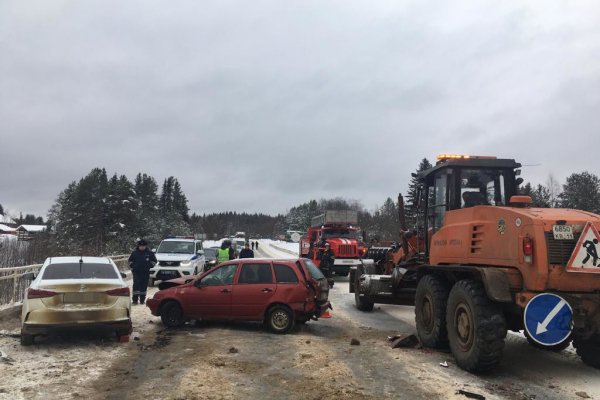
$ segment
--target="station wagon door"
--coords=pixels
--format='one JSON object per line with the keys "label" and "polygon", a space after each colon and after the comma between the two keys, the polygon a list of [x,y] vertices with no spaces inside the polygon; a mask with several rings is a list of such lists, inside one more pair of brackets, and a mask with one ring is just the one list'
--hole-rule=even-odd
{"label": "station wagon door", "polygon": [[260,320],[263,318],[266,308],[275,294],[277,288],[274,282],[271,263],[267,262],[248,262],[241,265],[237,281],[233,288],[232,315],[233,319]]}

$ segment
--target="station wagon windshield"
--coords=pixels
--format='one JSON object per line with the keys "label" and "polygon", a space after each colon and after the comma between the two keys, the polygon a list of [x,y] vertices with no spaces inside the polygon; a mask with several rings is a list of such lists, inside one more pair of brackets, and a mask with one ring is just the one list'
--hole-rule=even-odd
{"label": "station wagon windshield", "polygon": [[194,254],[194,242],[167,241],[163,241],[157,250],[157,253],[163,253],[186,254]]}
{"label": "station wagon windshield", "polygon": [[42,276],[42,280],[75,279],[120,279],[116,271],[111,264],[81,263],[63,263],[61,264],[51,264],[47,266]]}

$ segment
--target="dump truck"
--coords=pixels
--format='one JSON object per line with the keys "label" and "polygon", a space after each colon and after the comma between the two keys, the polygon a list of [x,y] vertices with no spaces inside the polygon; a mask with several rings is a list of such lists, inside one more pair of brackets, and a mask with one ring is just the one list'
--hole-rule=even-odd
{"label": "dump truck", "polygon": [[[532,207],[532,198],[519,195],[521,165],[512,159],[458,155],[440,155],[435,166],[415,175],[418,179],[416,226],[408,228],[402,217],[398,246],[378,249],[383,255],[374,263],[364,263],[351,270],[350,291],[354,293],[357,309],[371,312],[375,303],[414,305],[417,334],[423,346],[434,348],[450,348],[459,367],[472,372],[490,371],[500,363],[507,331],[523,331],[530,343],[538,348],[560,352],[572,343],[583,362],[600,369],[600,234],[600,215],[573,209]],[[403,202],[399,212],[403,216]]]}
{"label": "dump truck", "polygon": [[318,267],[320,264],[320,254],[324,249],[327,242],[335,256],[333,271],[336,275],[344,276],[348,276],[350,268],[361,264],[361,259],[368,249],[362,243],[358,226],[358,212],[350,210],[331,210],[312,218],[311,225],[307,230],[307,234],[300,239],[300,258],[310,258]]}

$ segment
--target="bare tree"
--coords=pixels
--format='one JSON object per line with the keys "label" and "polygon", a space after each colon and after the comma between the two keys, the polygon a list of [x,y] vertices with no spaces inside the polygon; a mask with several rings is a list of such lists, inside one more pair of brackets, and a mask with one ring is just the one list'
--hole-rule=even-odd
{"label": "bare tree", "polygon": [[556,180],[552,174],[550,174],[546,182],[546,187],[548,195],[549,206],[554,208],[560,206],[560,195],[562,191],[560,183]]}

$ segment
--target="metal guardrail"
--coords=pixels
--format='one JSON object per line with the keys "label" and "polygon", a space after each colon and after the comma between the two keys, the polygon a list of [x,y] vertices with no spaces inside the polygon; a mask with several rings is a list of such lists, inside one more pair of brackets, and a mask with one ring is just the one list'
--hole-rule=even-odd
{"label": "metal guardrail", "polygon": [[[24,266],[20,267],[0,268],[0,307],[7,305],[14,305],[22,301],[24,293],[31,282],[23,278],[24,274],[32,272],[36,274],[40,271],[42,264],[36,264],[34,265]],[[128,270],[128,255],[109,256],[121,271],[125,271]]]}

